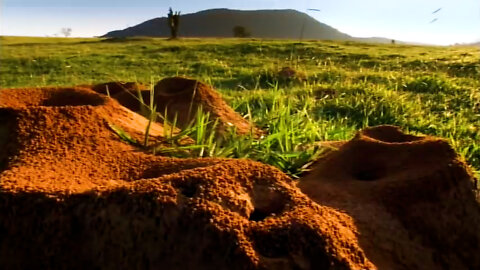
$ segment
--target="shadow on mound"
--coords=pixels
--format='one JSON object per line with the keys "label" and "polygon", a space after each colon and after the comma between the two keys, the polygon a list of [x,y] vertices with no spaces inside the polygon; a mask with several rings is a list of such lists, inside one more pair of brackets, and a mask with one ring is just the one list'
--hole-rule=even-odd
{"label": "shadow on mound", "polygon": [[475,196],[473,178],[467,167],[445,141],[430,137],[421,137],[406,135],[392,125],[366,129],[318,162],[311,173],[300,181],[298,185],[301,190],[319,204],[326,205],[344,211],[354,219],[360,233],[360,245],[375,265],[381,269],[480,269],[480,260],[477,255],[480,250],[480,208]]}
{"label": "shadow on mound", "polygon": [[2,149],[0,152],[0,173],[7,168],[10,161],[12,157],[16,156],[18,152],[17,149],[17,142],[16,138],[17,136],[14,131],[15,130],[16,120],[14,116],[15,114],[10,110],[0,107],[0,149]]}
{"label": "shadow on mound", "polygon": [[65,88],[67,89],[60,89],[51,93],[45,100],[41,101],[40,105],[43,106],[59,107],[62,106],[94,106],[105,105],[106,99],[96,94],[91,92],[74,89]]}

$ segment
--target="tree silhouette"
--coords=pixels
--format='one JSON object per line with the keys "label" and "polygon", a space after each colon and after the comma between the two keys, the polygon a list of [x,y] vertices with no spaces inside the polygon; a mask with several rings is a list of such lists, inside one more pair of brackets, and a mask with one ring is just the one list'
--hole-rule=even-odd
{"label": "tree silhouette", "polygon": [[171,39],[175,39],[177,38],[179,25],[180,13],[179,11],[173,12],[172,8],[169,9],[168,18],[168,24],[170,28],[171,34]]}
{"label": "tree silhouette", "polygon": [[244,38],[246,37],[250,37],[251,35],[251,33],[243,26],[235,26],[233,29],[233,33],[234,37]]}

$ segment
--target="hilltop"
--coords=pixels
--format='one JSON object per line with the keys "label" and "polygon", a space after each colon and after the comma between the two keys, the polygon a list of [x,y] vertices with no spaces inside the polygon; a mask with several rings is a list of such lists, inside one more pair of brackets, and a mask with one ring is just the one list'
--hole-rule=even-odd
{"label": "hilltop", "polygon": [[[356,38],[342,32],[326,24],[319,22],[307,14],[294,10],[242,10],[220,9],[211,9],[194,13],[182,15],[180,23],[179,37],[232,37],[233,33],[232,29],[236,26],[243,26],[251,33],[252,38],[291,39],[338,40],[356,40],[368,42],[390,42],[390,39],[380,38]],[[169,37],[169,30],[166,16],[149,20],[134,26],[121,30],[111,31],[102,37],[108,37],[119,38],[137,36]]]}

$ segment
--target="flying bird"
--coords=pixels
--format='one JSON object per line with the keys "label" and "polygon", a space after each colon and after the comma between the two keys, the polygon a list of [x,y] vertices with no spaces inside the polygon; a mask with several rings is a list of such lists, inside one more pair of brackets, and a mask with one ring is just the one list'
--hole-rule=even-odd
{"label": "flying bird", "polygon": [[310,8],[306,10],[313,11],[322,11],[320,9]]}
{"label": "flying bird", "polygon": [[430,23],[430,24],[435,22],[439,19],[437,18],[433,19]]}
{"label": "flying bird", "polygon": [[438,9],[431,13],[434,14],[440,11],[442,8],[438,8]]}

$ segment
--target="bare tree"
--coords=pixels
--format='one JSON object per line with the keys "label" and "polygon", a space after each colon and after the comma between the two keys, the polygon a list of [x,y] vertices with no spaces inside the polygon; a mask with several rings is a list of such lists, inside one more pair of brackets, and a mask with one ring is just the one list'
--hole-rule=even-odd
{"label": "bare tree", "polygon": [[171,34],[171,39],[175,39],[177,38],[179,25],[180,13],[179,11],[173,12],[172,8],[169,9],[168,18],[168,24],[170,28]]}
{"label": "bare tree", "polygon": [[62,28],[60,32],[62,32],[60,33],[66,37],[69,37],[71,35],[72,29],[70,28]]}

